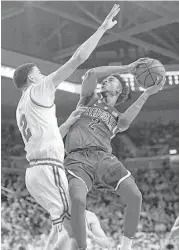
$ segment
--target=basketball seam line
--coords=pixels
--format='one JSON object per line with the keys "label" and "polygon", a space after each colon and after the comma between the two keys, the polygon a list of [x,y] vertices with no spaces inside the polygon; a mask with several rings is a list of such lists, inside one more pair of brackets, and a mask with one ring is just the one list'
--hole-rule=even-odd
{"label": "basketball seam line", "polygon": [[[146,66],[151,77],[154,84],[155,86],[155,82],[149,69],[146,63]],[[153,61],[154,61],[154,60],[153,59]]]}
{"label": "basketball seam line", "polygon": [[[148,70],[145,71],[141,73],[141,74],[136,77],[135,75],[136,80],[137,79],[143,74],[147,72]],[[158,66],[153,68],[152,69],[158,68],[156,67],[160,67],[162,66]],[[164,71],[161,72],[166,73]],[[152,73],[154,73],[153,71]]]}
{"label": "basketball seam line", "polygon": [[148,73],[145,78],[144,80],[144,84],[143,82],[144,85],[144,89],[145,87],[146,79],[150,73],[148,71]]}
{"label": "basketball seam line", "polygon": [[[144,73],[150,70],[147,70],[149,69],[146,70],[136,77],[137,80],[138,78],[139,77]],[[163,67],[161,66],[156,66],[151,69],[154,69],[158,67]]]}

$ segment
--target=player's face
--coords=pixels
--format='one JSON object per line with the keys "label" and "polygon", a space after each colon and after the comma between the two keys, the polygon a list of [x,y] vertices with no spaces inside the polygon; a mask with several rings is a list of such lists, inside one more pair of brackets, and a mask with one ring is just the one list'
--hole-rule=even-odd
{"label": "player's face", "polygon": [[45,77],[41,72],[39,68],[35,67],[33,67],[33,68],[29,76],[29,77],[33,82],[34,83],[38,83],[42,81]]}
{"label": "player's face", "polygon": [[108,93],[113,96],[115,96],[119,94],[119,92],[120,94],[122,90],[122,86],[120,82],[116,77],[111,75],[111,76],[108,77],[103,80],[101,88],[101,92],[104,93]]}

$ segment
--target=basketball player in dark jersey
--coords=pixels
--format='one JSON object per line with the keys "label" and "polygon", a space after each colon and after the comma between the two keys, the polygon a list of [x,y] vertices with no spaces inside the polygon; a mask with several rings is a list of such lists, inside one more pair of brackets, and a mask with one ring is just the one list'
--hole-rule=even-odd
{"label": "basketball player in dark jersey", "polygon": [[[67,135],[65,149],[66,147],[67,155],[64,164],[69,174],[69,188],[71,200],[71,222],[73,233],[78,245],[79,249],[86,249],[86,238],[85,217],[86,197],[88,192],[93,186],[99,189],[102,189],[108,192],[114,192],[119,195],[122,201],[126,206],[126,212],[124,224],[124,236],[122,237],[121,250],[127,250],[131,249],[132,243],[132,239],[134,236],[139,222],[142,200],[142,196],[131,174],[112,153],[111,140],[117,133],[127,130],[130,125],[139,112],[149,96],[156,93],[161,90],[165,82],[165,78],[157,80],[156,84],[145,91],[122,115],[114,106],[124,101],[127,97],[129,92],[129,88],[123,79],[119,74],[126,73],[135,73],[135,68],[145,61],[145,57],[129,65],[125,66],[100,67],[89,70],[85,75],[82,83],[81,96],[78,106],[88,106],[87,110],[82,114],[80,118],[70,129]],[[98,95],[96,91],[97,83],[97,78],[109,76],[103,80],[101,91]]]}

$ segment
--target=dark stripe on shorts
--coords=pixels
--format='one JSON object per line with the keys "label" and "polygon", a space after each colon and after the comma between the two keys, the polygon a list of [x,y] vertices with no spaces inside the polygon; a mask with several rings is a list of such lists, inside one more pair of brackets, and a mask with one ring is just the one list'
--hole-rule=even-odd
{"label": "dark stripe on shorts", "polygon": [[58,219],[55,220],[57,221],[52,220],[52,224],[55,225],[63,223],[63,222],[66,217],[66,213],[63,213],[61,217]]}
{"label": "dark stripe on shorts", "polygon": [[[64,201],[62,197],[61,191],[57,184],[57,180],[55,170],[55,166],[53,166],[53,171],[55,183],[56,186],[58,187],[60,195],[63,205],[64,209],[65,207]],[[59,218],[59,219],[58,223],[56,223],[53,225],[63,222],[64,218],[64,217],[66,214],[65,210],[63,210],[63,212]]]}
{"label": "dark stripe on shorts", "polygon": [[52,220],[53,225],[55,225],[62,222],[66,217],[69,221],[71,218],[71,216],[66,215],[68,214],[63,213],[63,216],[59,217],[58,219]]}
{"label": "dark stripe on shorts", "polygon": [[59,184],[59,189],[61,189],[61,192],[63,196],[65,201],[64,202],[66,205],[65,212],[66,212],[68,216],[70,216],[69,211],[68,198],[67,200],[66,194],[64,190],[62,185],[61,184],[60,179],[60,175],[58,169],[56,169],[57,173],[58,180]]}
{"label": "dark stripe on shorts", "polygon": [[57,168],[54,166],[56,178],[56,186],[58,187],[62,200],[62,201],[64,205],[64,210],[65,214],[67,211],[67,207],[66,200],[64,198],[64,193],[63,193],[61,184],[60,179],[59,173]]}

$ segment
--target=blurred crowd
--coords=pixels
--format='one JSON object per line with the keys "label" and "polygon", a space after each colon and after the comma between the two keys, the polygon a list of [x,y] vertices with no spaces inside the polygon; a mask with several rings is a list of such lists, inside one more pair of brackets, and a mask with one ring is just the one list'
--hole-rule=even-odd
{"label": "blurred crowd", "polygon": [[[2,227],[1,231],[2,235],[2,241],[1,250],[38,250],[43,249],[44,244],[51,227],[51,223],[49,217],[42,208],[37,205],[29,195],[24,182],[24,172],[16,172],[12,173],[6,170],[14,164],[11,156],[20,156],[24,155],[23,144],[15,125],[4,123],[2,127],[2,196],[1,200],[2,212],[1,216],[2,220]],[[179,172],[174,172],[170,167],[169,161],[165,161],[162,168],[133,168],[131,171],[143,196],[143,203],[140,223],[134,243],[134,250],[160,250],[171,249],[178,250],[177,242],[170,242],[171,244],[167,246],[167,238],[170,230],[179,212]],[[124,206],[116,195],[108,196],[96,190],[92,190],[89,194],[87,201],[87,208],[96,213],[106,234],[114,239],[116,246],[120,243],[123,227],[123,222]],[[147,146],[164,145],[171,147],[177,147],[178,143],[177,137],[179,130],[176,124],[166,124],[160,125],[149,124],[151,125],[136,126],[132,127],[127,134],[139,149],[143,145]],[[89,249],[99,250],[99,247],[89,240]],[[114,149],[117,148],[116,153],[118,157],[118,144],[115,148],[115,140],[113,144]],[[18,166],[20,169],[24,166]]]}
{"label": "blurred crowd", "polygon": [[[169,149],[179,149],[179,124],[173,121],[167,122],[168,123],[163,123],[155,121],[155,122],[149,124],[145,123],[135,125],[131,125],[129,129],[126,132],[117,134],[117,136],[113,139],[112,143],[114,152],[119,158],[134,157],[147,157],[160,156],[169,154]],[[131,146],[127,148],[126,141],[127,140],[129,146],[131,143]]]}
{"label": "blurred crowd", "polygon": [[[140,223],[135,241],[134,250],[151,249],[166,249],[161,247],[165,245],[167,236],[177,215],[179,212],[179,205],[178,201],[179,193],[179,174],[174,173],[170,168],[165,166],[165,169],[138,169],[133,171],[133,175],[143,195],[143,203]],[[42,249],[51,226],[49,216],[35,203],[29,199],[30,197],[25,187],[24,175],[5,173],[2,176],[2,186],[8,189],[8,191],[2,189],[2,249],[6,250],[11,249],[31,249]],[[111,196],[105,195],[93,189],[89,194],[87,205],[88,209],[95,212],[100,220],[102,227],[109,237],[112,237],[115,241],[117,246],[120,242],[120,236],[122,235],[124,207],[116,195]],[[91,249],[99,249],[99,247],[91,243],[90,242]],[[13,193],[9,193],[10,189]]]}
{"label": "blurred crowd", "polygon": [[[179,124],[173,121],[171,121],[165,124],[158,122],[137,124],[132,125],[126,132],[117,134],[117,136],[113,139],[112,144],[114,153],[118,158],[143,157],[159,156],[169,154],[169,149],[179,149]],[[3,157],[7,158],[10,156],[21,156],[25,155],[23,142],[18,130],[16,126],[12,123],[10,125],[7,121],[2,123],[2,151]],[[131,143],[136,150],[135,154],[130,153],[132,152],[131,147],[129,148],[127,144]],[[127,137],[127,143],[125,142]]]}

